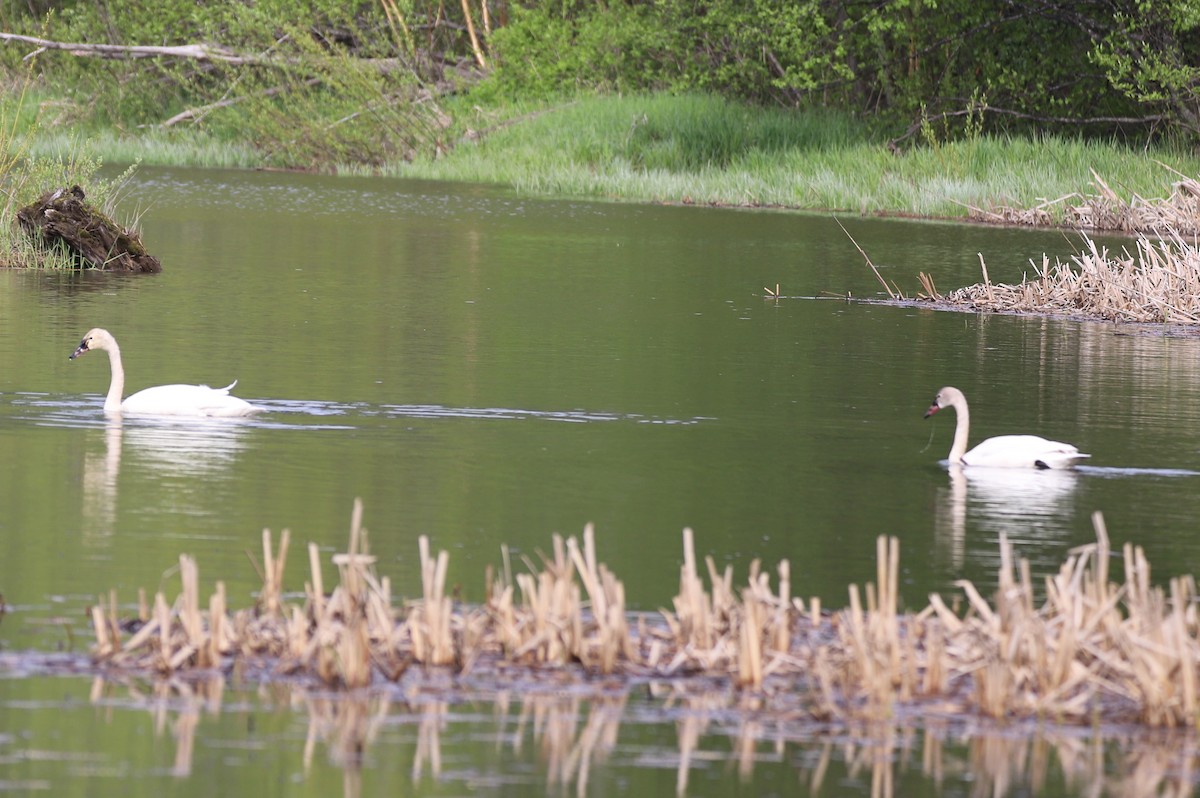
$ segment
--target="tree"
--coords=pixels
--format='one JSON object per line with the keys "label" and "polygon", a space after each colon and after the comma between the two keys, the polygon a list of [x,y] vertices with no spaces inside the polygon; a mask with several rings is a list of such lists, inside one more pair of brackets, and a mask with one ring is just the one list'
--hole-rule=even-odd
{"label": "tree", "polygon": [[1200,5],[1193,0],[1167,0],[1163,2],[1140,0],[1136,2],[1113,3],[1112,27],[1097,37],[1097,44],[1092,54],[1093,60],[1103,68],[1111,84],[1123,95],[1146,107],[1160,110],[1166,119],[1185,128],[1194,134],[1200,133]]}

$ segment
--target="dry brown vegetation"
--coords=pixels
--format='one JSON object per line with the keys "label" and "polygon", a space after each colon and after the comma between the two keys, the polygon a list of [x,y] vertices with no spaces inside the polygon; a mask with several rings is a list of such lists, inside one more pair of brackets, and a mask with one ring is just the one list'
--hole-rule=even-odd
{"label": "dry brown vegetation", "polygon": [[[1019,284],[992,283],[983,254],[979,254],[982,282],[941,294],[931,274],[919,272],[920,290],[914,299],[950,309],[1012,313],[1032,313],[1139,323],[1200,324],[1200,251],[1196,238],[1200,233],[1200,181],[1185,178],[1174,184],[1172,195],[1164,200],[1146,200],[1137,196],[1126,203],[1093,171],[1100,194],[1089,196],[1073,195],[1029,209],[1000,208],[994,212],[971,208],[975,220],[1034,225],[1055,224],[1047,208],[1073,199],[1078,202],[1067,207],[1063,224],[1077,229],[1109,230],[1136,233],[1131,245],[1114,252],[1081,232],[1083,247],[1066,261],[1044,255],[1040,264],[1031,262],[1032,274],[1026,272]],[[901,288],[884,278],[861,247],[850,238],[892,301],[910,301]]]}
{"label": "dry brown vegetation", "polygon": [[1101,518],[1095,518],[1097,543],[1074,550],[1056,573],[1045,577],[1039,606],[1030,569],[1002,537],[996,595],[987,601],[969,581],[957,583],[963,594],[948,602],[935,593],[921,611],[900,613],[898,597],[899,542],[880,537],[874,583],[849,587],[849,607],[831,613],[794,596],[786,561],[777,567],[777,581],[755,561],[742,587],[735,587],[732,568],[721,570],[707,557],[704,580],[686,529],[679,591],[670,610],[636,614],[626,611],[622,583],[598,559],[590,526],[580,541],[554,536],[553,551],[515,576],[506,553],[501,574],[489,574],[482,605],[458,605],[444,592],[448,555],[432,553],[421,539],[421,597],[396,602],[389,578],[377,575],[356,503],[348,552],[332,556],[339,580],[327,593],[317,546],[309,545],[310,576],[300,600],[288,601],[282,585],[290,538],[285,530],[277,547],[264,529],[261,593],[255,606],[230,612],[224,587],[219,581],[205,608],[200,601],[198,568],[187,555],[180,557],[181,593],[171,604],[161,592],[150,603],[142,596],[137,621],[121,623],[115,594],[93,607],[96,661],[113,672],[149,672],[162,674],[253,669],[265,675],[304,675],[331,687],[354,688],[399,679],[412,664],[465,676],[478,667],[505,674],[553,674],[567,679],[599,674],[638,680],[717,678],[750,694],[787,692],[807,718],[849,721],[888,721],[900,712],[969,713],[998,719],[1035,718],[1082,724],[1102,719],[1161,727],[1191,727],[1197,723],[1200,646],[1195,584],[1191,577],[1173,579],[1165,589],[1151,585],[1149,565],[1138,546],[1123,546],[1124,581],[1109,581],[1110,546]]}
{"label": "dry brown vegetation", "polygon": [[1076,229],[1152,234],[1167,230],[1176,231],[1184,235],[1200,234],[1200,181],[1175,173],[1180,179],[1172,185],[1172,192],[1165,198],[1145,198],[1133,193],[1126,201],[1092,169],[1096,192],[1088,195],[1075,193],[1043,202],[1031,208],[1000,206],[987,210],[969,206],[969,218],[974,221],[1033,226],[1064,226]]}
{"label": "dry brown vegetation", "polygon": [[953,308],[998,312],[1051,314],[1126,322],[1200,324],[1200,248],[1177,233],[1169,232],[1153,239],[1139,234],[1131,251],[1112,252],[1084,234],[1084,248],[1065,262],[1056,259],[1053,265],[1047,255],[1019,284],[992,283],[980,254],[983,282],[957,289],[943,295],[938,292],[930,275],[920,274],[924,291],[917,296],[918,300],[935,302]]}

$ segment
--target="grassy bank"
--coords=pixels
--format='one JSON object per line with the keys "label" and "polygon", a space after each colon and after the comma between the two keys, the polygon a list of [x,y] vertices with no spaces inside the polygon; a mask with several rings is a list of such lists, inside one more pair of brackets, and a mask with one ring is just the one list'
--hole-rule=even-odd
{"label": "grassy bank", "polygon": [[[1166,196],[1175,177],[1156,160],[1192,176],[1200,169],[1200,158],[1167,147],[1147,152],[1120,145],[1047,137],[1041,139],[980,137],[943,143],[932,129],[897,153],[856,121],[834,113],[744,109],[711,97],[659,97],[591,97],[550,109],[492,130],[475,143],[461,143],[449,157],[396,166],[390,173],[428,178],[504,183],[532,193],[649,201],[682,202],[958,218],[968,216],[969,207],[1028,207],[1073,193],[1090,193],[1092,168],[1114,188],[1147,197]],[[480,128],[501,123],[478,114]]]}
{"label": "grassy bank", "polygon": [[[1075,193],[1091,194],[1093,169],[1117,191],[1151,198],[1168,196],[1175,175],[1158,162],[1191,176],[1200,174],[1200,157],[1169,146],[1147,150],[1120,143],[1085,142],[1057,137],[1032,139],[981,136],[945,142],[933,126],[905,142],[898,153],[856,120],[831,112],[747,108],[711,96],[649,96],[588,96],[549,107],[513,108],[450,107],[454,126],[446,132],[447,152],[440,157],[393,163],[372,172],[396,176],[502,184],[533,194],[659,202],[709,204],[957,218],[967,218],[970,208],[1031,207]],[[175,130],[99,131],[84,142],[89,152],[109,163],[230,167],[279,166],[254,152],[254,142],[219,140],[201,128]],[[79,135],[48,124],[31,144],[31,154],[53,156],[82,145]],[[369,170],[343,163],[336,171],[355,175]],[[1060,203],[1049,207],[1051,222],[1061,220]]]}

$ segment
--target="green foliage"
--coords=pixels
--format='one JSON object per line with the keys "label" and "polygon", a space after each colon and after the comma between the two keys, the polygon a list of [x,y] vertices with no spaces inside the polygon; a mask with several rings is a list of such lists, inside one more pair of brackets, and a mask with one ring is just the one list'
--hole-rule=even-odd
{"label": "green foliage", "polygon": [[[917,133],[923,120],[936,122],[939,142],[1012,131],[1081,130],[1102,135],[1159,133],[1163,123],[1200,133],[1200,5],[1194,0],[1115,0],[1098,5],[1066,0],[900,0],[869,4],[850,0],[671,0],[514,0],[447,4],[439,0],[241,0],[227,3],[161,2],[149,14],[140,0],[68,3],[43,18],[21,11],[39,6],[27,3],[0,5],[0,16],[16,30],[62,41],[155,45],[207,43],[245,56],[242,64],[181,58],[99,59],[46,50],[36,60],[44,87],[71,102],[58,121],[78,128],[134,131],[191,110],[190,124],[232,141],[253,141],[275,165],[328,168],[343,162],[372,165],[446,150],[449,120],[435,100],[483,76],[465,106],[558,100],[588,92],[712,93],[757,107],[834,108],[862,115],[893,138]],[[685,147],[683,157],[717,164],[728,156],[701,141]],[[0,46],[0,63],[13,70],[30,48]],[[468,37],[468,21],[480,45],[478,52]],[[648,129],[637,134],[654,143],[657,133]]]}
{"label": "green foliage", "polygon": [[771,0],[700,2],[688,0],[581,6],[575,14],[564,14],[560,3],[550,2],[514,7],[509,24],[495,33],[492,42],[498,64],[488,89],[509,98],[520,96],[550,98],[581,89],[612,91],[670,90],[675,91],[711,91],[755,102],[780,101],[790,104],[802,93],[811,91],[833,79],[846,79],[851,73],[841,60],[845,52],[839,43],[829,41],[830,28],[816,0],[782,4]]}
{"label": "green foliage", "polygon": [[[27,27],[36,35],[57,40],[164,46],[202,43],[243,57],[243,63],[185,58],[108,59],[77,57],[56,50],[41,54],[38,60],[45,87],[71,101],[70,111],[61,115],[59,123],[92,130],[128,130],[161,124],[186,111],[182,124],[198,125],[233,141],[250,140],[262,150],[264,160],[284,167],[331,167],[340,161],[375,164],[409,156],[421,149],[437,150],[446,121],[429,93],[421,91],[425,79],[439,76],[429,61],[414,61],[411,38],[402,34],[404,17],[390,19],[380,3],[345,3],[338,0],[262,0],[217,4],[163,3],[151,14],[137,0],[108,0],[103,5],[75,4]],[[413,13],[411,3],[389,5],[398,14]]]}
{"label": "green foliage", "polygon": [[1092,54],[1092,60],[1101,67],[1116,90],[1148,110],[1155,110],[1196,133],[1200,133],[1200,5],[1192,0],[1168,0],[1164,2],[1133,1],[1120,4],[1113,18],[1114,25]]}
{"label": "green foliage", "polygon": [[[1146,86],[1189,86],[1193,75],[1187,64],[1200,62],[1200,47],[1158,48],[1165,56],[1150,59],[1143,51],[1107,62],[1093,57],[1097,34],[1139,40],[1143,30],[1115,25],[1103,8],[1037,0],[904,0],[875,4],[821,0],[780,3],[769,0],[631,0],[617,4],[566,4],[552,0],[533,0],[514,8],[510,23],[491,39],[498,65],[487,90],[505,97],[553,97],[579,90],[624,91],[710,91],[749,102],[800,107],[829,106],[865,110],[894,131],[926,115],[947,118],[945,136],[1031,128],[1060,129],[1067,121],[1140,116],[1138,105],[1156,96]],[[1159,14],[1174,22],[1176,31],[1192,31],[1193,0],[1174,0]],[[1141,91],[1112,92],[1108,80],[1121,71],[1137,75]],[[1112,124],[1099,121],[1089,129],[1111,132]],[[981,93],[990,99],[986,105],[971,100]],[[1136,86],[1128,76],[1122,87]]]}
{"label": "green foliage", "polygon": [[542,100],[571,95],[582,88],[621,92],[663,87],[659,57],[666,48],[665,37],[646,6],[618,4],[603,12],[584,12],[571,16],[563,15],[558,4],[550,3],[530,8],[513,6],[509,24],[494,32],[491,42],[496,61],[494,72],[477,91],[482,96],[496,96],[510,101],[519,97]]}

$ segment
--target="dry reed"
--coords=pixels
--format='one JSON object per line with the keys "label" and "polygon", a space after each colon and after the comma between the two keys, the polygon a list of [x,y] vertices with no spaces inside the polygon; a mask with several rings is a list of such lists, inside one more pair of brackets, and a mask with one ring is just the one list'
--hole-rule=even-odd
{"label": "dry reed", "polygon": [[732,567],[720,571],[710,556],[701,575],[690,530],[685,530],[679,589],[670,610],[638,615],[626,610],[623,585],[597,558],[594,530],[588,525],[581,541],[554,536],[552,552],[514,577],[506,551],[503,577],[489,581],[484,605],[456,605],[445,593],[448,556],[420,539],[421,598],[396,603],[388,579],[377,576],[356,501],[347,553],[333,555],[339,582],[326,594],[317,549],[309,546],[311,576],[301,600],[289,601],[283,589],[288,535],[274,551],[269,532],[264,532],[263,589],[254,607],[231,612],[220,582],[205,609],[199,598],[199,571],[191,557],[180,557],[181,593],[171,604],[160,591],[137,632],[122,640],[114,593],[92,607],[96,661],[108,669],[171,674],[250,665],[270,672],[306,675],[332,687],[354,688],[400,678],[411,663],[463,674],[482,661],[528,675],[554,669],[567,679],[592,674],[675,680],[691,674],[720,679],[750,695],[760,694],[773,680],[794,687],[801,712],[809,717],[878,722],[926,708],[1000,718],[1038,718],[1082,725],[1104,719],[1164,727],[1191,727],[1200,715],[1200,630],[1194,579],[1182,576],[1156,588],[1140,547],[1123,547],[1124,581],[1114,585],[1109,574],[1110,543],[1101,517],[1095,516],[1096,543],[1073,550],[1057,572],[1045,577],[1040,607],[1030,569],[1003,536],[996,593],[989,601],[969,581],[958,582],[966,612],[956,614],[937,593],[919,613],[902,613],[898,594],[900,553],[896,538],[878,538],[875,582],[849,588],[849,607],[829,614],[793,596],[788,563],[778,565],[776,585],[756,560],[743,587],[735,588]]}
{"label": "dry reed", "polygon": [[[916,294],[917,301],[932,301],[952,308],[1000,312],[1066,315],[1126,322],[1200,324],[1200,251],[1195,240],[1200,233],[1200,182],[1178,173],[1169,198],[1149,200],[1136,195],[1126,202],[1093,170],[1092,174],[1097,193],[1088,196],[1073,194],[1027,209],[999,208],[988,211],[970,208],[974,220],[1041,226],[1055,223],[1050,209],[1063,205],[1061,224],[1081,230],[1117,231],[1136,234],[1132,249],[1111,252],[1084,233],[1082,249],[1065,261],[1043,256],[1040,264],[1031,262],[1032,274],[1026,273],[1018,285],[991,282],[981,253],[982,282],[941,295],[929,274],[919,273],[922,290]],[[890,299],[907,299],[885,284]]]}
{"label": "dry reed", "polygon": [[1084,248],[1066,262],[1043,255],[1041,264],[1033,264],[1033,275],[1026,275],[1019,284],[993,283],[988,277],[986,264],[980,254],[983,282],[939,295],[923,273],[921,282],[926,289],[917,299],[930,300],[955,308],[998,312],[1054,314],[1125,322],[1199,324],[1200,320],[1200,247],[1172,230],[1154,239],[1141,234],[1134,243],[1134,251],[1112,252],[1084,234]]}
{"label": "dry reed", "polygon": [[987,209],[968,206],[968,216],[971,220],[1028,226],[1065,226],[1078,229],[1132,233],[1153,233],[1171,229],[1190,236],[1200,234],[1200,182],[1159,163],[1180,178],[1171,185],[1171,192],[1166,198],[1147,198],[1134,194],[1126,201],[1094,169],[1090,170],[1096,192],[1089,194],[1073,193],[1026,208],[999,206]]}

